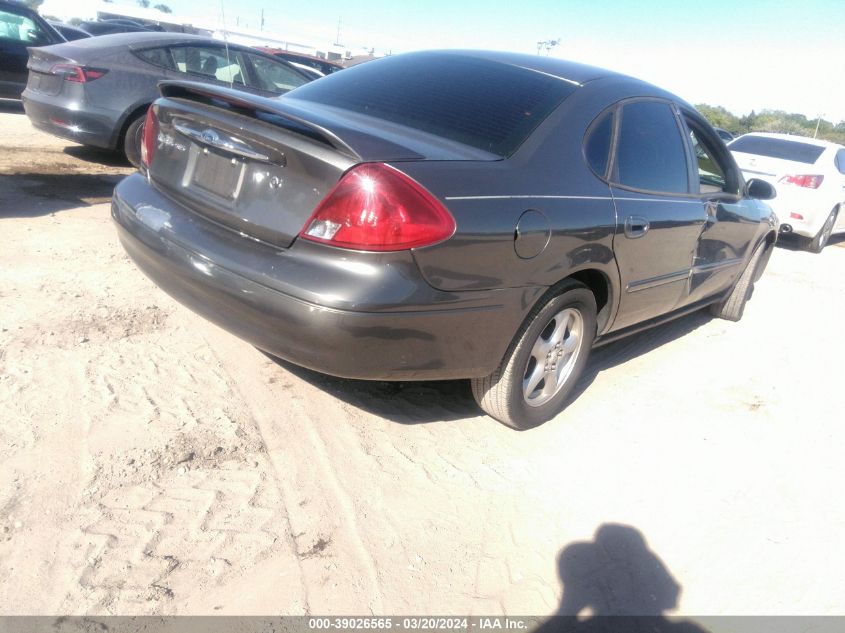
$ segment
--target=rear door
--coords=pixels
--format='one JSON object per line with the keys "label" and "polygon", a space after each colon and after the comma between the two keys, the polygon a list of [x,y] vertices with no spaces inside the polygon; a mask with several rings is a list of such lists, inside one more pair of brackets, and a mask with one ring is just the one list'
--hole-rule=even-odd
{"label": "rear door", "polygon": [[686,300],[691,267],[696,254],[705,216],[702,202],[692,194],[691,173],[687,149],[676,107],[669,102],[657,99],[640,99],[623,102],[619,114],[613,165],[610,180],[618,220],[614,246],[622,287],[619,310],[612,328],[616,330],[667,313]]}

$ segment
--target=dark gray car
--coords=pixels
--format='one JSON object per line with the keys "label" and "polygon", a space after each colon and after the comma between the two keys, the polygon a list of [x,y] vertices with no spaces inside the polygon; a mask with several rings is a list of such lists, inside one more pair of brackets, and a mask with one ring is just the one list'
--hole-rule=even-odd
{"label": "dark gray car", "polygon": [[762,273],[777,234],[777,220],[762,199],[774,196],[769,184],[744,178],[712,127],[689,104],[649,84],[604,70],[543,57],[477,52],[422,52],[386,58],[339,72],[272,100],[184,83],[165,85],[145,124],[144,155],[149,174],[129,176],[115,190],[112,211],[124,247],[141,269],[178,300],[269,353],[322,372],[352,378],[402,380],[470,378],[478,404],[492,416],[517,429],[538,424],[561,411],[594,346],[708,305],[721,318],[739,319],[753,283]]}
{"label": "dark gray car", "polygon": [[137,140],[146,109],[158,95],[157,84],[164,79],[190,79],[267,96],[277,95],[310,81],[309,77],[284,61],[243,46],[229,45],[221,41],[191,35],[149,32],[99,36],[30,50],[29,80],[22,98],[27,115],[35,126],[52,134],[84,144],[107,149],[123,149],[130,160],[137,164]]}

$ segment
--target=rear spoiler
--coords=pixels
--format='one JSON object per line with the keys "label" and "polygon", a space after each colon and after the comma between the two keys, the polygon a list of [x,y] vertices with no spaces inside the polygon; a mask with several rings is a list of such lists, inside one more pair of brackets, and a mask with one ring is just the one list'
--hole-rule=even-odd
{"label": "rear spoiler", "polygon": [[237,90],[200,83],[174,80],[159,81],[159,92],[164,97],[191,100],[226,109],[264,121],[268,123],[294,131],[329,145],[338,151],[360,161],[361,157],[351,146],[325,127],[286,111],[283,104],[277,99],[268,98]]}

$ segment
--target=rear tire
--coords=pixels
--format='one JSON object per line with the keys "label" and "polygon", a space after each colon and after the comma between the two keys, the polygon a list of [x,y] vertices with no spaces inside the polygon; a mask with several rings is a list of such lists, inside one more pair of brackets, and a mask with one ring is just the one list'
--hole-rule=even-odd
{"label": "rear tire", "polygon": [[807,246],[807,250],[813,253],[820,254],[828,242],[836,221],[838,208],[834,208],[816,236],[810,240]]}
{"label": "rear tire", "polygon": [[710,311],[713,316],[732,321],[738,321],[742,318],[745,306],[752,293],[755,279],[759,278],[757,270],[761,263],[767,250],[774,246],[764,241],[754,251],[745,269],[737,281],[728,297],[722,302],[711,304]]}
{"label": "rear tire", "polygon": [[489,415],[509,427],[519,430],[532,428],[550,419],[562,410],[565,402],[584,369],[596,334],[596,303],[592,292],[578,282],[568,281],[550,298],[533,309],[520,328],[498,368],[488,376],[471,380],[473,394],[479,406]]}
{"label": "rear tire", "polygon": [[129,162],[135,167],[141,169],[141,163],[140,150],[142,139],[145,114],[142,113],[131,122],[127,128],[123,140],[123,148],[124,154]]}

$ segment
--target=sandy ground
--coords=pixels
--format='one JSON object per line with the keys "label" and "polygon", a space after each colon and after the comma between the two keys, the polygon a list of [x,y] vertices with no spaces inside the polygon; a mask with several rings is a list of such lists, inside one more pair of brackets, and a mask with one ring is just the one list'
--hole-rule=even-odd
{"label": "sandy ground", "polygon": [[778,247],[741,323],[733,324],[698,314],[595,352],[577,399],[556,419],[532,432],[516,433],[479,414],[465,382],[392,384],[338,380],[276,362],[176,304],[144,277],[124,255],[109,220],[109,190],[129,169],[121,162],[36,132],[21,113],[7,106],[0,113],[0,614],[285,614],[372,613],[549,614],[559,609],[678,614],[844,614],[842,590],[845,466],[841,404],[845,255],[841,242],[818,255]]}

